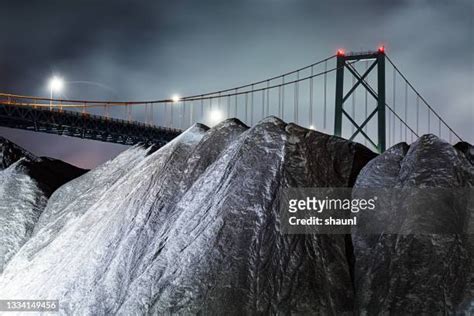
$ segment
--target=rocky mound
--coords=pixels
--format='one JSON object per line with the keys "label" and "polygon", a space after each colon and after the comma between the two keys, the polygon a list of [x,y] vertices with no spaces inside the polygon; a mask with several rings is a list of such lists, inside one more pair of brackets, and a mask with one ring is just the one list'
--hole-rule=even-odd
{"label": "rocky mound", "polygon": [[[166,146],[127,165],[134,165],[126,170],[114,160],[93,176],[97,183],[80,178],[59,189],[50,200],[34,235],[15,256],[0,277],[0,297],[59,298],[64,313],[96,314],[179,313],[223,314],[290,313],[346,314],[353,311],[353,294],[350,261],[346,255],[352,251],[345,235],[285,235],[280,233],[278,196],[284,188],[291,186],[352,186],[361,167],[376,155],[364,147],[346,140],[287,124],[275,118],[268,118],[249,129],[237,120],[228,120],[209,130],[202,125],[195,125]],[[68,192],[77,191],[73,207]],[[104,184],[105,173],[113,180]],[[122,155],[134,156],[131,149]]]}
{"label": "rocky mound", "polygon": [[59,186],[84,173],[85,171],[58,160],[37,157],[20,147],[3,138],[0,138],[0,252],[0,273],[4,266],[26,241],[31,235],[37,221],[46,205],[48,198]]}
{"label": "rocky mound", "polygon": [[[387,227],[397,225],[401,234],[366,234],[356,230],[354,234],[356,310],[365,315],[396,314],[430,315],[464,313],[469,314],[474,312],[474,246],[473,203],[474,167],[468,159],[473,147],[466,143],[452,146],[433,135],[424,135],[410,146],[403,144],[396,145],[367,164],[362,170],[354,187],[353,195],[361,188],[387,188],[402,193],[403,198],[392,201],[392,205],[386,205],[382,214],[362,216],[362,220],[369,225],[387,224]],[[458,207],[458,203],[466,199],[471,199],[470,208]],[[424,201],[419,195],[424,192],[430,197]],[[423,233],[427,229],[434,233]],[[445,193],[439,194],[442,187]]]}
{"label": "rocky mound", "polygon": [[[473,209],[459,209],[460,202],[470,199],[474,182],[473,152],[471,144],[463,143],[452,146],[432,135],[425,135],[411,145],[399,144],[378,156],[359,144],[310,130],[269,117],[250,129],[235,118],[210,128],[196,124],[163,148],[132,147],[114,159],[56,189],[38,221],[30,221],[29,232],[34,225],[34,233],[8,263],[0,277],[0,298],[59,299],[62,314],[103,314],[315,314],[319,315],[448,314],[473,312],[474,282],[473,268],[474,240]],[[283,235],[279,204],[282,191],[290,187],[352,187],[355,198],[365,188],[384,188],[390,191],[402,191],[404,197],[394,204],[386,203],[377,214],[359,213],[362,223],[351,235],[302,234],[298,235]],[[21,191],[21,196],[36,197],[28,179],[10,175],[20,189],[0,192],[5,201]],[[419,208],[418,188],[449,188],[452,195],[431,194]],[[361,228],[385,226],[401,234],[369,233]],[[28,215],[29,210],[19,209],[16,216]],[[13,164],[2,172],[20,170]],[[3,231],[4,236],[15,236],[15,231]],[[430,229],[441,233],[419,233],[424,229]]]}
{"label": "rocky mound", "polygon": [[22,158],[28,157],[32,160],[36,160],[36,157],[24,149],[8,140],[0,136],[0,170],[6,169],[12,164]]}

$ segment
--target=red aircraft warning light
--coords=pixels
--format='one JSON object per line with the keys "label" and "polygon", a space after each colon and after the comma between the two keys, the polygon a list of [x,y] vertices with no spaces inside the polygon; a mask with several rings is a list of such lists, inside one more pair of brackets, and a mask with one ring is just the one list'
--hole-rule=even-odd
{"label": "red aircraft warning light", "polygon": [[384,53],[385,51],[385,47],[384,46],[380,46],[378,49],[379,54],[380,53]]}
{"label": "red aircraft warning light", "polygon": [[342,49],[338,49],[336,54],[338,55],[336,56],[344,56],[345,55],[345,51]]}

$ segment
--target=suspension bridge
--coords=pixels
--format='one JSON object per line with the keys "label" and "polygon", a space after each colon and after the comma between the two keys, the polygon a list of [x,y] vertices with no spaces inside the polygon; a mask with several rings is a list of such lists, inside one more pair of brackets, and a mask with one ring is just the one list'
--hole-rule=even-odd
{"label": "suspension bridge", "polygon": [[276,76],[227,89],[200,94],[159,100],[131,101],[66,100],[0,93],[0,126],[128,145],[143,143],[161,146],[167,143],[188,127],[197,122],[212,125],[226,118],[235,117],[250,126],[270,115],[310,128],[360,142],[380,152],[399,142],[405,141],[409,143],[422,134],[432,133],[451,142],[462,141],[461,137],[454,131],[407,79],[386,53],[383,46],[374,51],[349,53],[340,50],[334,55],[304,67]]}

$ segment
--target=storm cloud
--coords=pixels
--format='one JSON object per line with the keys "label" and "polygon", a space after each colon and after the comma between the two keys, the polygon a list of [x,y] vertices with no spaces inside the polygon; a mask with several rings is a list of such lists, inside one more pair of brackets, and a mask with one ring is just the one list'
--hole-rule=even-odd
{"label": "storm cloud", "polygon": [[[336,49],[342,47],[350,51],[373,49],[385,43],[389,55],[448,123],[466,140],[473,142],[474,94],[474,45],[473,26],[474,6],[471,0],[447,1],[389,1],[371,0],[349,1],[271,0],[249,1],[52,1],[2,1],[0,5],[0,34],[3,42],[0,48],[0,91],[21,94],[47,96],[46,82],[52,74],[60,74],[70,81],[93,81],[101,84],[79,84],[68,87],[63,96],[69,98],[131,100],[156,99],[166,98],[176,92],[186,95],[224,88],[256,80],[288,71],[332,55]],[[123,146],[0,128],[0,133],[35,153],[59,158],[83,167],[92,167],[124,150]]]}

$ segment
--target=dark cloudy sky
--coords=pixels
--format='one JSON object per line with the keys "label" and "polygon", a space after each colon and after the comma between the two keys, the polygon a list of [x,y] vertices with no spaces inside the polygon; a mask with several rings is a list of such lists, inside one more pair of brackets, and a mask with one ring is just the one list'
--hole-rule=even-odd
{"label": "dark cloudy sky", "polygon": [[[139,99],[157,99],[169,97],[172,92],[190,94],[233,86],[288,71],[331,55],[340,47],[355,51],[375,48],[381,43],[385,44],[390,55],[446,120],[468,141],[474,142],[473,120],[474,116],[474,52],[473,23],[474,9],[472,0],[410,0],[379,0],[315,1],[311,0],[169,1],[71,1],[2,1],[0,7],[0,91],[22,94],[48,96],[47,81],[52,74],[60,74],[69,81],[94,81],[101,85],[76,84],[69,86],[63,97],[76,98]],[[77,165],[90,168],[124,150],[123,146],[0,128],[0,135],[10,139],[36,154],[59,158]]]}

